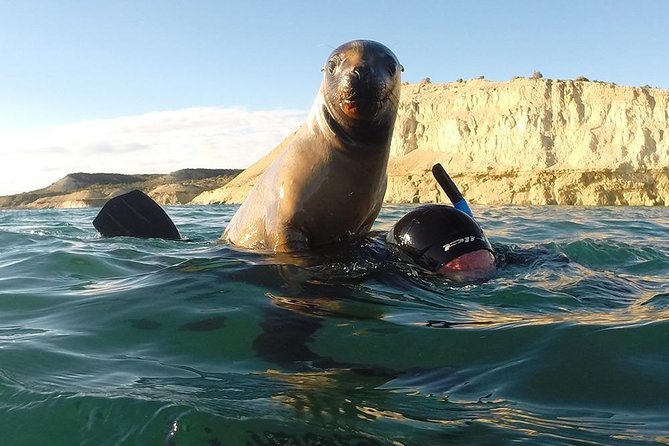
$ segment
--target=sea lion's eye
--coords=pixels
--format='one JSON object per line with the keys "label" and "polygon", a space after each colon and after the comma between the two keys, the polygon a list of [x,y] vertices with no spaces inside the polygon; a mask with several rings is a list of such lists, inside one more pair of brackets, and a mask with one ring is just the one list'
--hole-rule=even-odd
{"label": "sea lion's eye", "polygon": [[327,64],[327,69],[330,74],[333,74],[336,68],[337,64],[335,60],[329,60]]}

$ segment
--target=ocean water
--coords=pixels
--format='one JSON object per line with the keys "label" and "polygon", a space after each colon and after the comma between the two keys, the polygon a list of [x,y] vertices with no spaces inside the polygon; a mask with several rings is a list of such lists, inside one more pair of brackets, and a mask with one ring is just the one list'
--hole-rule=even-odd
{"label": "ocean water", "polygon": [[[477,207],[473,209],[499,254],[497,275],[487,282],[463,285],[447,281],[389,257],[378,232],[347,250],[311,254],[295,258],[242,252],[216,242],[235,206],[166,208],[188,242],[99,237],[91,223],[98,209],[0,211],[0,441],[2,445],[497,445],[508,444],[577,445],[669,444],[669,208]],[[384,232],[412,206],[385,206],[374,228]]]}

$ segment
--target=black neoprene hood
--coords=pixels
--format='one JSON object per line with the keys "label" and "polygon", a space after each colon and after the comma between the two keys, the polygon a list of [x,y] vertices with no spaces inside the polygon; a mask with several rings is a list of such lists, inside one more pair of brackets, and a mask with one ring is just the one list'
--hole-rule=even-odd
{"label": "black neoprene hood", "polygon": [[413,210],[399,220],[387,234],[387,241],[412,258],[415,263],[434,272],[443,265],[466,253],[482,249],[487,250],[494,254],[492,247],[475,220],[465,213],[452,207],[443,205],[426,205]]}

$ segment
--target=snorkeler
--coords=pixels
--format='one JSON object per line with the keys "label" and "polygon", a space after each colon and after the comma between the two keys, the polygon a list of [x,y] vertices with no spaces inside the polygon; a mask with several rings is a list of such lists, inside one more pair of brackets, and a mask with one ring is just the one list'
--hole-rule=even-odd
{"label": "snorkeler", "polygon": [[478,280],[489,278],[495,269],[495,257],[493,248],[483,233],[482,229],[474,219],[465,199],[440,164],[433,166],[433,174],[452,202],[454,207],[443,205],[430,205],[422,206],[410,212],[399,220],[387,234],[386,239],[392,250],[402,258],[409,259],[418,265],[428,270],[457,281]]}

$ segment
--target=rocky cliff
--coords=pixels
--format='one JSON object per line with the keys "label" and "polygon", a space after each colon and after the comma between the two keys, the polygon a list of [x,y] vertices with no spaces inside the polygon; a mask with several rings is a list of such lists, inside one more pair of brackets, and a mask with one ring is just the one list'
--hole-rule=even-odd
{"label": "rocky cliff", "polygon": [[[441,162],[470,202],[485,204],[669,205],[669,91],[645,87],[628,87],[600,82],[518,78],[511,81],[498,83],[485,80],[471,80],[438,85],[426,83],[404,85],[392,143],[386,202],[443,202],[447,200],[431,177],[430,168],[436,162]],[[282,149],[281,145],[221,189],[203,193],[193,200],[197,203],[237,203],[243,200],[257,177]]]}

